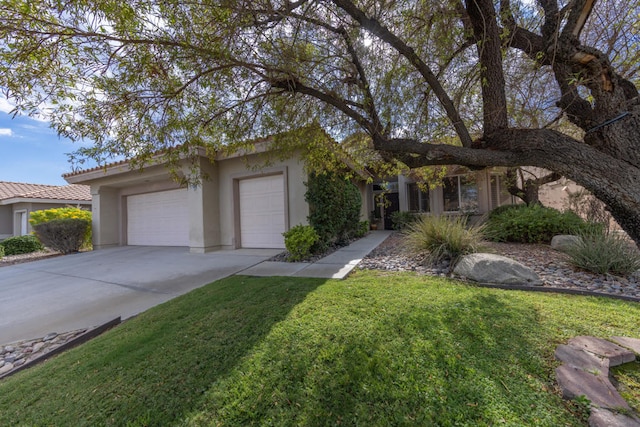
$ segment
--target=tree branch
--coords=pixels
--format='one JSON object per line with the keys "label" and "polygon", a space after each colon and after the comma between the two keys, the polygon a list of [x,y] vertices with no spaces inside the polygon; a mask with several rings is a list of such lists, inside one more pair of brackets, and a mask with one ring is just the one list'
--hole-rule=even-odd
{"label": "tree branch", "polygon": [[422,76],[432,89],[445,110],[450,121],[454,127],[458,136],[465,147],[471,147],[472,143],[472,139],[453,102],[438,80],[435,75],[426,63],[416,54],[415,50],[394,34],[379,22],[375,19],[367,17],[365,13],[361,10],[350,0],[333,0],[334,4],[343,10],[364,28],[371,32],[387,43],[408,60]]}

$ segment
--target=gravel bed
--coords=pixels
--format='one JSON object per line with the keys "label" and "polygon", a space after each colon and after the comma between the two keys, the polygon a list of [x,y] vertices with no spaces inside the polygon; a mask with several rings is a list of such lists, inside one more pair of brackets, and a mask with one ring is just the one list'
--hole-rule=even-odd
{"label": "gravel bed", "polygon": [[[577,290],[640,298],[640,276],[638,272],[625,277],[620,277],[607,274],[596,274],[576,269],[568,262],[565,254],[551,249],[549,245],[533,244],[518,244],[489,242],[485,246],[485,251],[506,256],[513,259],[534,270],[543,282],[543,287]],[[439,276],[449,276],[448,264],[433,266],[427,264],[424,259],[408,253],[403,249],[402,234],[394,233],[372,252],[359,264],[359,268],[393,271],[413,271],[419,274],[425,274]]]}
{"label": "gravel bed", "polygon": [[28,262],[51,257],[59,256],[62,255],[58,252],[46,249],[45,250],[24,254],[4,256],[5,257],[0,258],[0,267]]}

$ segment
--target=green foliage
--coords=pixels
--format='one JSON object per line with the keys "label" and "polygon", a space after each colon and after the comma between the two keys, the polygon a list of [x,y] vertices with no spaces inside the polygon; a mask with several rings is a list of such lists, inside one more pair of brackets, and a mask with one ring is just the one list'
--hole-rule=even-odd
{"label": "green foliage", "polygon": [[362,200],[358,188],[348,180],[334,174],[327,173],[323,174],[311,174],[307,183],[307,191],[304,198],[309,204],[310,213],[308,218],[310,225],[318,232],[320,246],[325,247],[334,243],[340,243],[353,237],[358,233]]}
{"label": "green foliage", "polygon": [[4,245],[3,247],[1,243],[0,244],[0,259],[1,259],[5,256],[5,252]]}
{"label": "green foliage", "polygon": [[5,256],[22,254],[34,252],[44,249],[42,244],[34,235],[25,235],[21,236],[16,236],[5,239],[0,244],[4,249]]}
{"label": "green foliage", "polygon": [[583,230],[588,230],[591,226],[573,212],[561,212],[555,209],[544,207],[540,205],[518,205],[518,208],[506,208],[495,214],[490,214],[486,224],[486,234],[489,239],[496,241],[501,241],[525,243],[549,243],[553,236],[561,234],[575,234]]}
{"label": "green foliage", "polygon": [[403,230],[410,226],[414,222],[419,219],[420,215],[411,212],[403,211],[396,211],[391,214],[392,228],[395,230]]}
{"label": "green foliage", "polygon": [[90,211],[74,207],[65,207],[61,208],[56,208],[31,212],[29,222],[35,230],[35,226],[55,220],[74,219],[85,221],[89,226],[86,229],[82,245],[84,247],[88,247],[91,245],[92,235],[92,230],[91,226],[92,218],[92,214]]}
{"label": "green foliage", "polygon": [[579,268],[596,273],[601,274],[610,273],[622,275],[626,275],[634,272],[640,269],[640,253],[637,248],[625,237],[617,234],[594,231],[588,232],[580,233],[580,241],[566,249],[570,263]]}
{"label": "green foliage", "polygon": [[498,216],[507,211],[514,209],[519,209],[523,208],[527,206],[526,204],[506,204],[508,205],[503,205],[495,208],[488,213],[488,219]]}
{"label": "green foliage", "polygon": [[356,232],[354,237],[359,238],[360,238],[364,236],[368,233],[370,228],[370,224],[368,220],[364,220],[359,222],[358,228]]}
{"label": "green foliage", "polygon": [[90,223],[83,219],[69,218],[57,219],[37,224],[33,226],[35,232],[38,238],[45,246],[49,248],[65,254],[76,252],[80,250],[84,243],[86,238],[88,228],[90,228]]}
{"label": "green foliage", "polygon": [[312,249],[319,239],[319,236],[313,227],[306,225],[298,225],[293,227],[289,230],[283,233],[285,240],[285,246],[289,254],[289,261],[301,261],[309,258],[312,254]]}
{"label": "green foliage", "polygon": [[442,216],[422,215],[418,220],[411,224],[405,234],[406,238],[405,243],[409,251],[425,254],[431,262],[439,262],[446,259],[451,260],[452,267],[461,255],[477,252],[484,238],[484,226],[475,226],[467,227],[465,219],[459,216],[450,217]]}

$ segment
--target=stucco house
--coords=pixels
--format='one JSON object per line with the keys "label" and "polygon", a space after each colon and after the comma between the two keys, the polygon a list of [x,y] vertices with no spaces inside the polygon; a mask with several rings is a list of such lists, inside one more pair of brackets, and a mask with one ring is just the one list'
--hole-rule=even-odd
{"label": "stucco house", "polygon": [[[288,159],[275,159],[271,156],[265,167],[265,156],[270,148],[267,140],[253,145],[253,150],[217,154],[212,162],[203,151],[198,153],[196,165],[184,159],[175,172],[180,177],[200,179],[200,185],[190,186],[180,185],[169,174],[165,164],[160,160],[140,170],[132,168],[127,160],[63,175],[70,184],[90,185],[92,200],[94,249],[123,245],[174,246],[188,247],[195,254],[221,249],[256,248],[284,248],[283,232],[296,225],[308,223],[309,207],[305,200],[307,174],[303,159],[295,154]],[[431,189],[420,185],[407,174],[376,180],[368,185],[364,179],[357,183],[363,197],[361,219],[368,219],[375,210],[380,216],[379,228],[392,229],[392,212],[403,211],[453,215],[460,214],[480,216],[496,207],[517,202],[506,190],[503,172],[497,168],[474,171],[461,167],[452,167],[440,186]],[[386,203],[379,203],[382,195]]]}
{"label": "stucco house", "polygon": [[[264,166],[268,143],[255,143],[253,152],[242,151],[231,154],[219,154],[211,162],[202,149],[196,165],[185,160],[178,165],[176,173],[183,177],[203,178],[198,186],[180,186],[169,174],[165,165],[160,162],[147,166],[142,170],[132,169],[129,163],[125,161],[63,175],[70,184],[85,184],[90,186],[93,204],[93,249],[122,245],[187,246],[194,254],[220,249],[255,248],[284,248],[283,232],[298,224],[307,224],[308,206],[304,199],[307,177],[303,161],[299,156],[284,160],[270,159],[268,166]],[[369,206],[362,208],[362,216],[366,218]]]}
{"label": "stucco house", "polygon": [[28,220],[31,212],[35,211],[68,206],[77,206],[89,210],[91,206],[91,195],[88,187],[81,185],[72,185],[60,186],[0,181],[0,240],[10,237],[29,234],[31,230]]}

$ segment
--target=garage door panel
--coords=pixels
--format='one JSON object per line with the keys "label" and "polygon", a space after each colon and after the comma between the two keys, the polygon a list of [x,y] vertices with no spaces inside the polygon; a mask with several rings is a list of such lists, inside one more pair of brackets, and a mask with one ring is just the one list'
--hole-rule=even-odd
{"label": "garage door panel", "polygon": [[129,245],[162,246],[189,246],[189,235],[187,189],[181,189],[127,196],[127,239]]}
{"label": "garage door panel", "polygon": [[284,180],[283,174],[273,176],[247,179],[239,181],[240,227],[241,241],[242,247],[251,248],[284,248],[284,239],[282,234],[285,230],[285,213]]}

